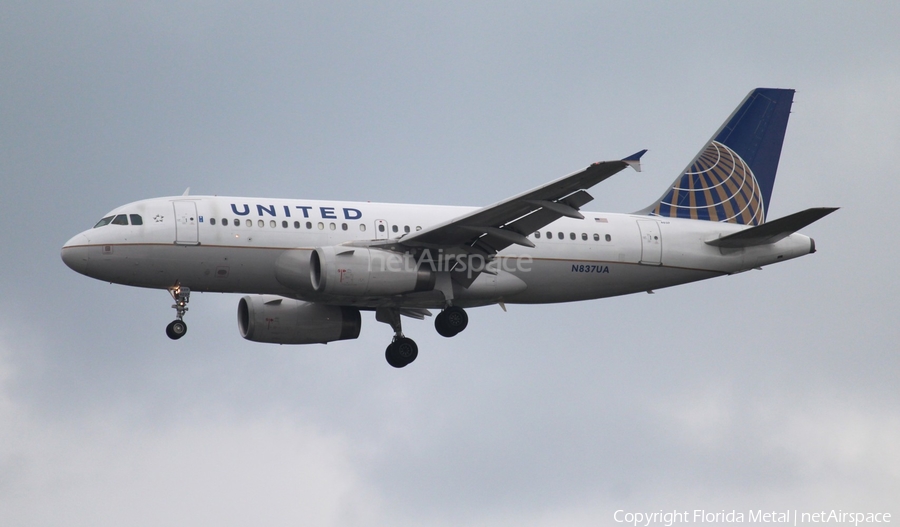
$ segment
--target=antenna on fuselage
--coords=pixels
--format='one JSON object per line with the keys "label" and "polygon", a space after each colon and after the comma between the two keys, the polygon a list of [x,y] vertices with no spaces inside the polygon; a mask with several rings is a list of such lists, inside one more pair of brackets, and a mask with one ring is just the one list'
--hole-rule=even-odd
{"label": "antenna on fuselage", "polygon": [[188,196],[190,191],[190,187],[187,187],[182,196]]}

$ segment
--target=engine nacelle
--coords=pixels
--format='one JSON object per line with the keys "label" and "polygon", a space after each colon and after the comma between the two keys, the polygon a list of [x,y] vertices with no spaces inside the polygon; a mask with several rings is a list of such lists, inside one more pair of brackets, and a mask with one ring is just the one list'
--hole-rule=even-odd
{"label": "engine nacelle", "polygon": [[310,249],[291,249],[283,252],[277,259],[275,263],[275,278],[279,283],[295,292],[302,298],[315,298],[316,292],[311,283],[310,274],[310,261],[311,255],[314,251]]}
{"label": "engine nacelle", "polygon": [[238,322],[240,334],[246,339],[257,342],[285,344],[300,344],[323,343],[341,340],[358,338],[361,327],[361,318],[359,310],[355,308],[309,303],[272,295],[259,295],[240,298],[238,309]]}
{"label": "engine nacelle", "polygon": [[311,285],[316,292],[322,294],[357,296],[381,296],[433,290],[437,275],[429,268],[420,268],[412,255],[376,249],[336,246],[318,248],[311,254],[309,264]]}

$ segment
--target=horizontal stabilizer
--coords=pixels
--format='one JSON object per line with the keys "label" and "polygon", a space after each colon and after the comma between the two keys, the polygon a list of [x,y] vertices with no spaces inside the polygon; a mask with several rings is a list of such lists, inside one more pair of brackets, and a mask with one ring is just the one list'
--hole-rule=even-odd
{"label": "horizontal stabilizer", "polygon": [[705,242],[716,247],[737,248],[755,246],[775,243],[812,223],[837,210],[837,207],[821,207],[808,209],[776,220],[770,221],[758,226],[749,228],[727,236]]}

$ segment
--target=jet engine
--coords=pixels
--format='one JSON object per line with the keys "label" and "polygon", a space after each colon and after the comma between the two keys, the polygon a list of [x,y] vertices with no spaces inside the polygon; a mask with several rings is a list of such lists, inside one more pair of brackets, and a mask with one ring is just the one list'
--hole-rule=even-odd
{"label": "jet engine", "polygon": [[257,342],[285,344],[298,344],[327,343],[333,341],[358,338],[361,327],[361,318],[359,310],[355,308],[309,303],[272,295],[244,296],[238,303],[238,324],[240,333],[245,339]]}
{"label": "jet engine", "polygon": [[310,274],[310,259],[311,255],[314,251],[310,249],[291,249],[283,252],[277,259],[275,263],[275,278],[279,283],[297,293],[301,298],[316,299],[316,292],[311,283]]}
{"label": "jet engine", "polygon": [[436,274],[429,268],[421,268],[411,254],[374,249],[336,246],[329,246],[315,249],[310,256],[309,265],[311,286],[318,294],[357,296],[380,296],[432,290],[435,284]]}

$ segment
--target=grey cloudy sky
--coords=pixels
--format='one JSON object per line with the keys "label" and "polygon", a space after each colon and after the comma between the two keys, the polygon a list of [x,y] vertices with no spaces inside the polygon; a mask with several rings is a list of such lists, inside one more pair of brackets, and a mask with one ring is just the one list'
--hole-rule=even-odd
{"label": "grey cloudy sky", "polygon": [[[521,526],[610,524],[616,509],[772,509],[881,511],[900,515],[900,377],[896,229],[888,225],[900,161],[900,6],[889,2],[526,3],[157,3],[8,1],[0,5],[0,241],[0,525],[422,525]],[[162,331],[173,315],[167,293],[106,284],[73,273],[58,259],[61,244],[118,205],[143,198],[191,193],[475,205],[485,205],[597,161],[648,149],[642,173],[625,172],[595,188],[593,210],[633,212],[656,199],[750,89],[759,86],[797,88],[769,218],[814,206],[842,206],[840,211],[803,231],[817,240],[818,254],[757,271],[642,295],[565,305],[475,308],[467,331],[452,340],[439,337],[429,322],[406,321],[405,329],[421,346],[418,362],[398,372],[383,362],[391,330],[365,314],[360,339],[323,346],[279,347],[245,342],[236,332],[236,295],[193,295],[187,337],[172,343]]]}

